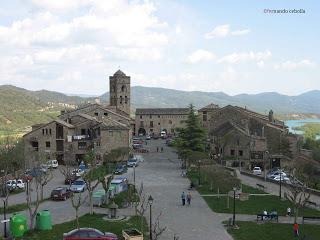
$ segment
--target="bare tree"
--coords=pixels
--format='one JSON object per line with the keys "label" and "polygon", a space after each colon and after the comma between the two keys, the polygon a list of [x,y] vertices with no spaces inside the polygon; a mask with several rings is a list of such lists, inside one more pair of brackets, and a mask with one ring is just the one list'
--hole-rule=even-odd
{"label": "bare tree", "polygon": [[153,226],[149,226],[153,229],[151,229],[153,234],[152,233],[152,237],[153,239],[151,240],[158,240],[161,235],[166,231],[167,227],[162,227],[160,224],[160,218],[162,214],[162,213],[161,211],[159,215],[158,215],[156,219],[152,225]]}
{"label": "bare tree", "polygon": [[72,195],[70,199],[71,199],[72,207],[74,208],[75,212],[76,222],[78,230],[80,226],[79,225],[79,210],[81,206],[85,203],[86,199],[85,197],[83,200],[81,193],[74,193],[76,194],[72,194]]}
{"label": "bare tree", "polygon": [[[40,204],[40,200],[41,196],[40,195],[40,191],[41,185],[39,180],[37,180],[37,176],[31,181],[27,181],[26,194],[26,200],[29,213],[30,221],[30,229],[33,229],[34,227],[34,221]],[[32,196],[35,195],[35,200],[34,202]]]}
{"label": "bare tree", "polygon": [[305,183],[301,183],[297,178],[299,175],[295,168],[294,170],[293,168],[290,180],[290,184],[287,185],[287,190],[286,195],[289,201],[291,201],[293,205],[294,218],[294,222],[297,222],[297,219],[299,214],[299,210],[305,206],[308,202],[310,198],[310,192],[308,191],[307,184]]}
{"label": "bare tree", "polygon": [[140,188],[138,192],[139,201],[136,201],[135,204],[135,214],[138,216],[140,216],[141,222],[140,221],[141,232],[143,232],[144,218],[148,205],[147,199],[145,194],[143,192],[143,184],[142,182]]}

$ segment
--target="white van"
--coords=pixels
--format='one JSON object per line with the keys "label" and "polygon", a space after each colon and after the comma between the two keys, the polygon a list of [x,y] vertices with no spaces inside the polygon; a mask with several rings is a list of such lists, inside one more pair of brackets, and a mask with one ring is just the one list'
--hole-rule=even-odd
{"label": "white van", "polygon": [[47,163],[48,168],[56,168],[54,169],[58,168],[58,161],[56,160],[49,160]]}

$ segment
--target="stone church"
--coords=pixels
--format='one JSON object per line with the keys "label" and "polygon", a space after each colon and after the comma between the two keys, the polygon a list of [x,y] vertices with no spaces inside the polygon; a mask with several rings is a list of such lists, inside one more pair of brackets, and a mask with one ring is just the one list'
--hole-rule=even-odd
{"label": "stone church", "polygon": [[41,156],[42,159],[57,159],[60,164],[80,162],[89,150],[94,149],[98,161],[103,159],[103,155],[109,152],[113,149],[121,147],[130,147],[134,124],[134,120],[130,118],[131,91],[130,90],[130,77],[125,75],[120,69],[114,75],[109,77],[110,89],[110,105],[104,105],[96,103],[83,106],[76,109],[61,111],[61,115],[59,115],[57,119],[47,123],[32,125],[32,131],[24,135],[26,165],[31,168],[35,160]]}

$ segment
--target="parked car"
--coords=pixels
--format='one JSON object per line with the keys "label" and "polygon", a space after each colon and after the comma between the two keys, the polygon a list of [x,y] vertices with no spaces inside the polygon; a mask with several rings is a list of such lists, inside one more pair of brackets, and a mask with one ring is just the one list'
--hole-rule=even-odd
{"label": "parked car", "polygon": [[108,232],[104,233],[96,229],[92,228],[82,228],[78,229],[75,229],[67,233],[64,233],[63,236],[63,240],[118,240],[117,234],[116,236],[115,234]]}
{"label": "parked car", "polygon": [[67,176],[65,179],[65,185],[70,185],[76,180],[80,178],[74,175],[70,175],[72,176]]}
{"label": "parked car", "polygon": [[262,173],[261,168],[259,167],[254,167],[253,170],[253,174],[256,175],[261,175]]}
{"label": "parked car", "polygon": [[114,174],[122,174],[126,172],[126,166],[124,165],[117,165],[114,171]]}
{"label": "parked car", "polygon": [[127,166],[130,167],[137,167],[138,165],[138,160],[133,158],[131,160],[130,158],[127,162]]}
{"label": "parked car", "polygon": [[277,172],[274,172],[270,174],[269,174],[266,176],[270,179],[273,179],[278,176],[280,176],[280,174],[283,176],[287,176],[285,172],[279,171],[275,171]]}
{"label": "parked car", "polygon": [[[290,181],[290,179],[286,176],[281,176],[281,181],[287,183],[291,182]],[[279,182],[280,180],[280,175],[278,176],[276,176],[272,179]]]}
{"label": "parked car", "polygon": [[151,136],[149,135],[147,135],[146,138],[146,140],[151,140]]}
{"label": "parked car", "polygon": [[51,195],[50,194],[52,200],[64,200],[64,201],[71,197],[72,195],[72,191],[69,189],[65,187],[59,187],[52,190]]}
{"label": "parked car", "polygon": [[10,191],[14,190],[17,186],[16,184],[16,180],[8,180],[6,183],[6,185],[9,190]]}
{"label": "parked car", "polygon": [[84,180],[80,179],[77,179],[79,180],[76,180],[71,184],[70,189],[72,192],[84,192],[86,187],[86,184]]}
{"label": "parked car", "polygon": [[133,144],[132,147],[133,145],[133,149],[139,149],[143,148],[143,145],[141,144]]}
{"label": "parked car", "polygon": [[59,165],[57,160],[49,160],[46,165],[49,167],[47,168],[54,168],[54,169],[58,168]]}
{"label": "parked car", "polygon": [[143,162],[144,162],[144,160],[143,156],[139,155],[134,155],[134,157],[132,158],[136,159],[138,163]]}
{"label": "parked car", "polygon": [[72,175],[74,175],[76,177],[80,177],[86,172],[82,169],[75,169],[72,171]]}
{"label": "parked car", "polygon": [[34,167],[34,168],[30,170],[31,169],[26,170],[25,175],[30,175],[28,176],[35,177],[40,176],[47,173],[47,169],[41,166],[39,167]]}

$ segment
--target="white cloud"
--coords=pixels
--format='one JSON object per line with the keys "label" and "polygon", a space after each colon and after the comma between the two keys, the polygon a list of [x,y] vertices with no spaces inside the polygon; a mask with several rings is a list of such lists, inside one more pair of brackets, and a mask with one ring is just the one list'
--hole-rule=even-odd
{"label": "white cloud", "polygon": [[252,52],[254,51],[246,52],[234,53],[227,55],[223,57],[218,60],[219,63],[226,63],[233,64],[241,62],[254,61],[259,62],[263,60],[265,60],[271,57],[272,55],[270,51],[268,50],[267,50],[263,52]]}
{"label": "white cloud", "polygon": [[215,59],[215,55],[209,51],[201,49],[194,51],[192,54],[187,57],[187,62],[190,63],[196,63],[204,61],[209,61]]}
{"label": "white cloud", "polygon": [[229,35],[236,36],[245,35],[249,33],[250,33],[250,29],[245,29],[235,30],[231,31],[230,26],[229,24],[223,24],[225,25],[221,25],[217,26],[211,31],[205,34],[205,38],[207,39],[220,38],[225,37]]}
{"label": "white cloud", "polygon": [[278,64],[277,63],[274,67],[275,70],[282,70],[280,69],[287,70],[292,70],[308,68],[312,68],[316,66],[316,63],[308,59],[303,59],[305,60],[297,61],[298,62],[290,61],[286,61],[282,63]]}
{"label": "white cloud", "polygon": [[141,61],[145,61],[149,60],[152,61],[156,61],[162,58],[162,53],[159,49],[155,48],[119,48],[115,47],[117,48],[107,48],[105,49],[106,53],[106,58],[109,59],[124,60]]}

